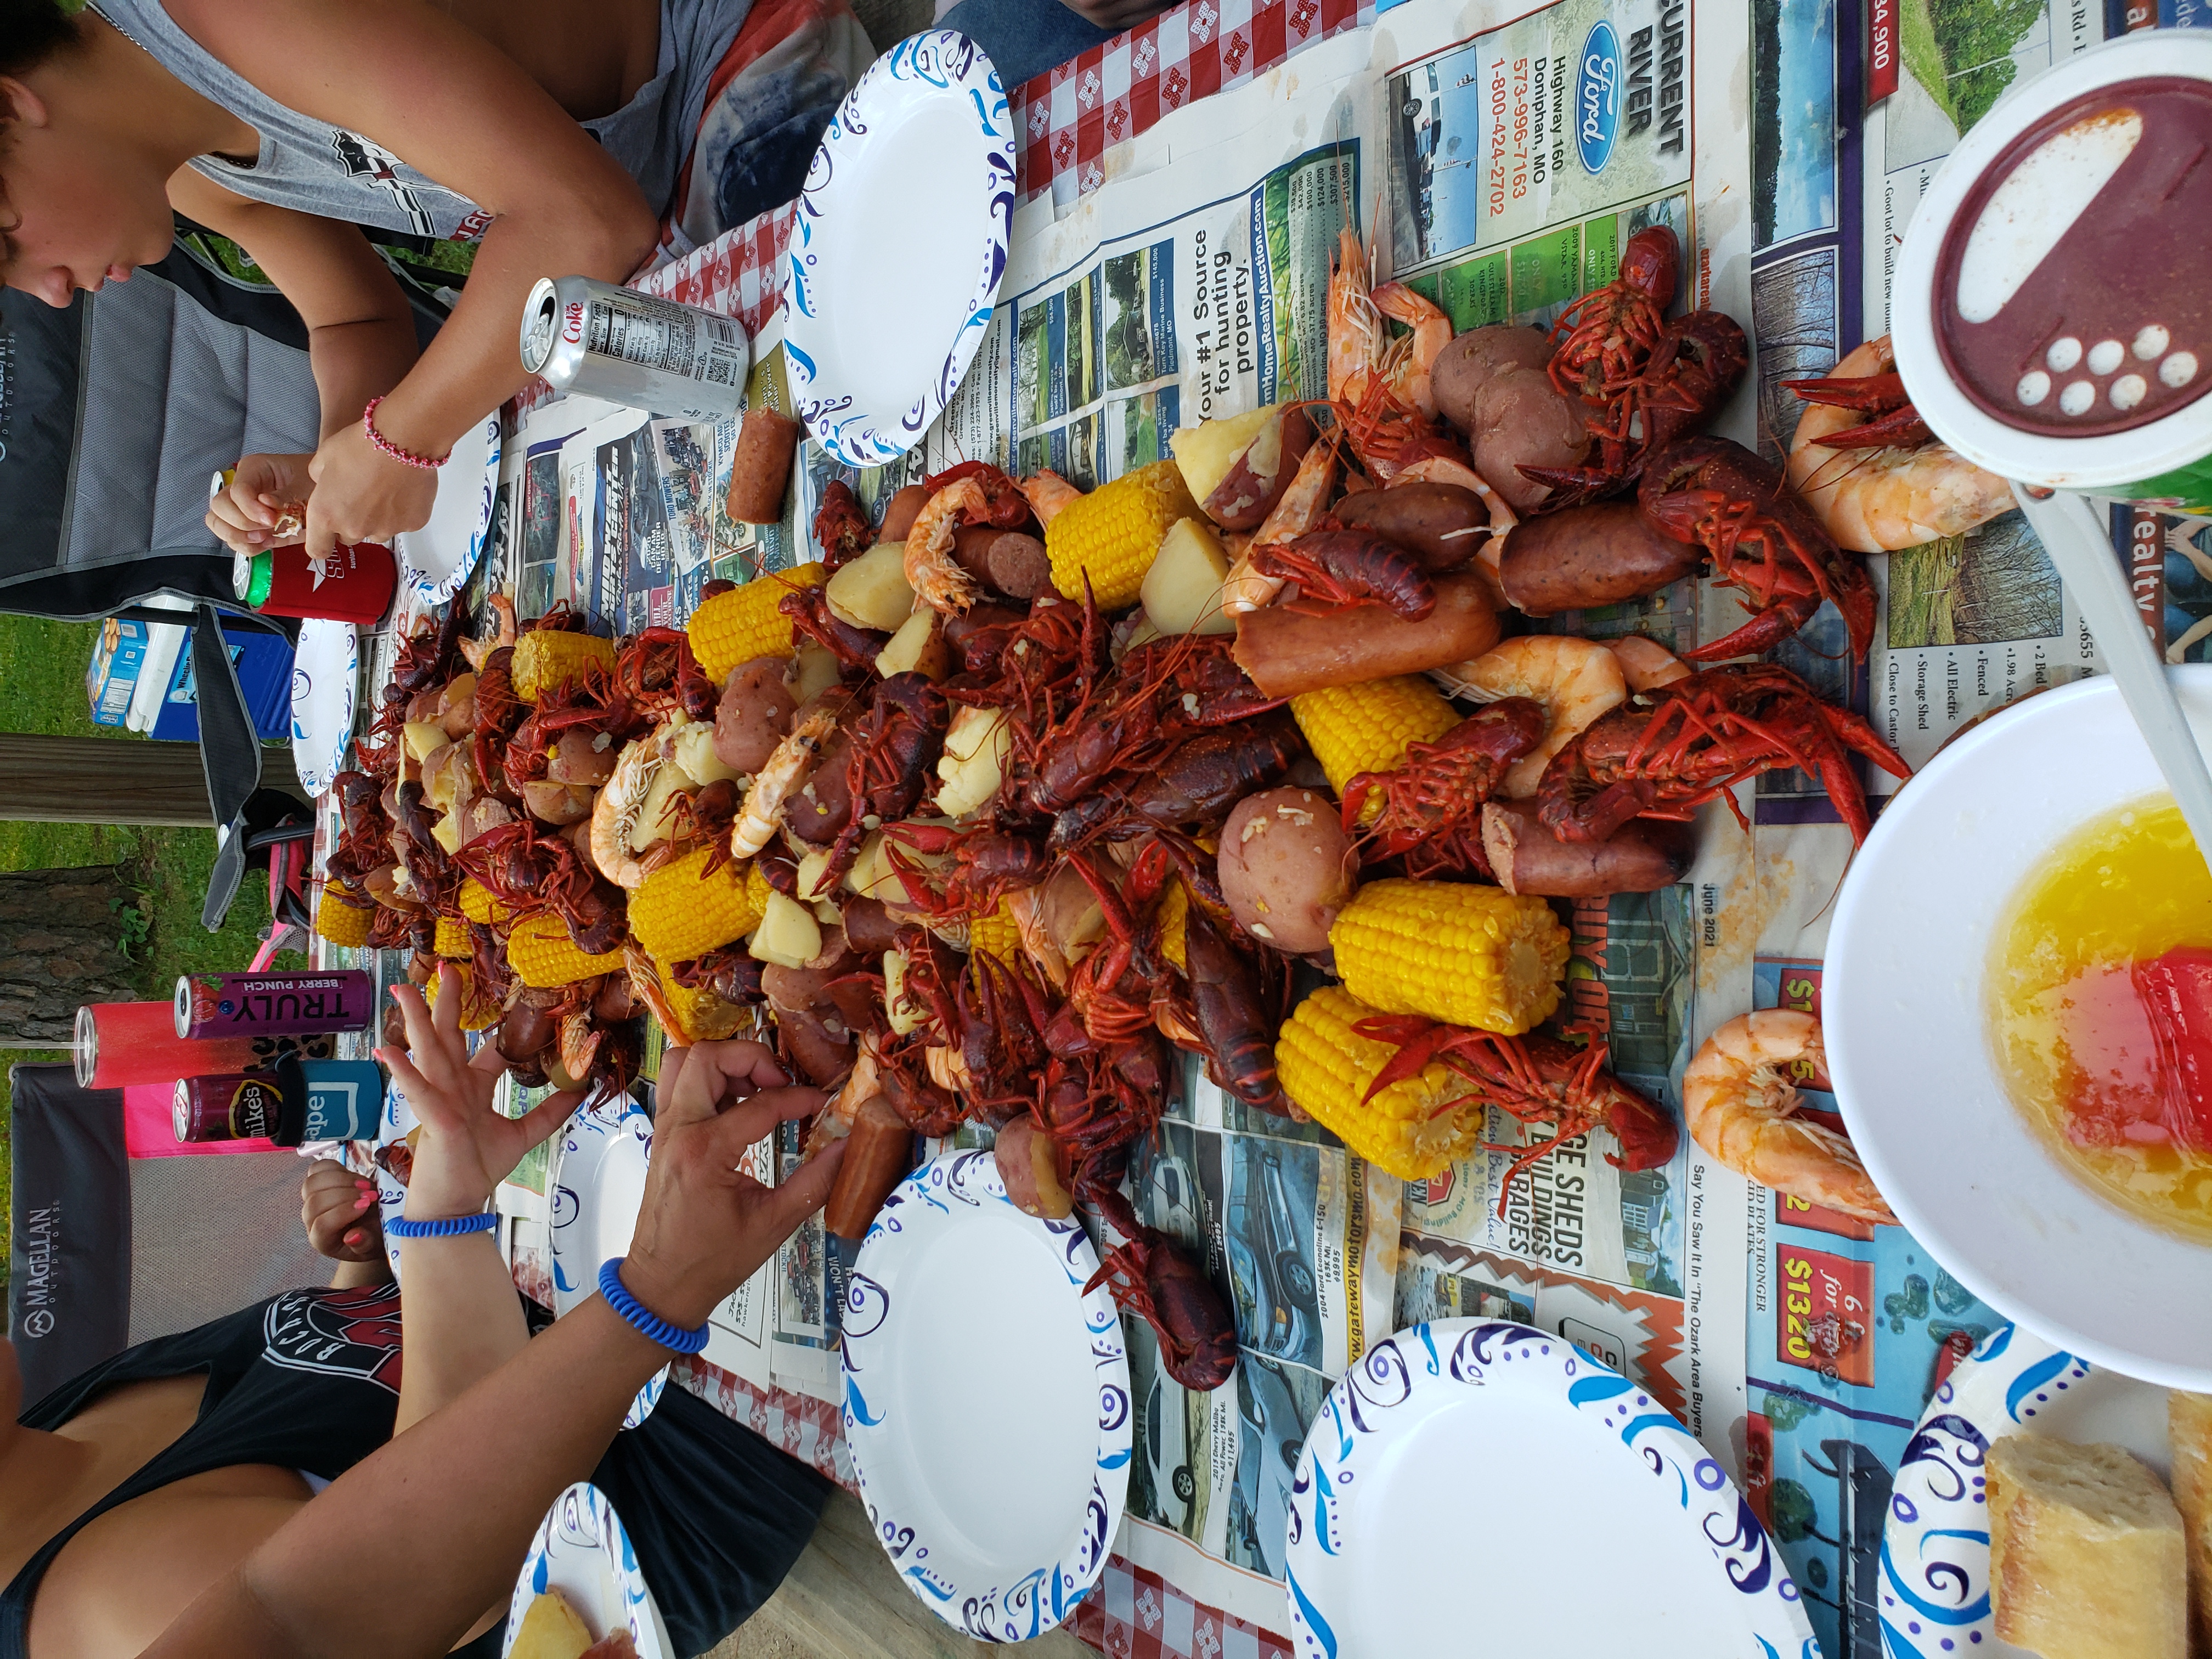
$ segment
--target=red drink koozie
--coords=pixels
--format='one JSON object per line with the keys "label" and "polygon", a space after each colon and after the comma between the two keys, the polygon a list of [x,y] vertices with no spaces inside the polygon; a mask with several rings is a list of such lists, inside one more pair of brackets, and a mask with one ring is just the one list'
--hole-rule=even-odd
{"label": "red drink koozie", "polygon": [[397,584],[397,566],[392,550],[379,544],[336,544],[319,573],[309,562],[304,544],[297,544],[234,557],[234,574],[237,597],[258,612],[272,616],[331,619],[373,627],[389,609]]}

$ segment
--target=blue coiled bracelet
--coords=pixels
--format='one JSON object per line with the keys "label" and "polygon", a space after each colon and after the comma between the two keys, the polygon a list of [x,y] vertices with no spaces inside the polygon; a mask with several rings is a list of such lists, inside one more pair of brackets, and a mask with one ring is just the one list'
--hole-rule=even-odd
{"label": "blue coiled bracelet", "polygon": [[410,1220],[403,1216],[394,1218],[385,1223],[385,1230],[389,1236],[402,1239],[436,1237],[452,1237],[495,1231],[500,1223],[497,1212],[488,1211],[468,1216],[421,1221]]}
{"label": "blue coiled bracelet", "polygon": [[681,1354],[697,1354],[708,1345],[710,1326],[704,1324],[694,1330],[686,1330],[650,1312],[629,1292],[619,1274],[623,1258],[610,1258],[603,1264],[599,1275],[599,1289],[610,1307],[634,1328],[656,1343]]}

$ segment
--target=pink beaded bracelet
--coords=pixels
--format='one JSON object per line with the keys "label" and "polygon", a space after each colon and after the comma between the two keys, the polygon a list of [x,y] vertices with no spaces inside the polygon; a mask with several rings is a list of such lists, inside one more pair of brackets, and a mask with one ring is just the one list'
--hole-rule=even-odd
{"label": "pink beaded bracelet", "polygon": [[415,468],[434,471],[442,466],[450,455],[433,458],[415,453],[393,443],[379,432],[374,423],[374,413],[385,398],[380,396],[369,399],[363,410],[362,422],[367,438],[381,454],[392,460]]}

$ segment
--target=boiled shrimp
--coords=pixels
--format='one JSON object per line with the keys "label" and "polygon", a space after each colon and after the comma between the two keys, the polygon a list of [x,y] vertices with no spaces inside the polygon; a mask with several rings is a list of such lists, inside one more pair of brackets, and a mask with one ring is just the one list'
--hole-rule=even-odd
{"label": "boiled shrimp", "polygon": [[817,710],[781,741],[754,779],[731,833],[731,856],[739,860],[752,858],[774,838],[788,799],[803,787],[825,743],[836,729],[836,714],[826,708]]}
{"label": "boiled shrimp", "polygon": [[489,637],[479,640],[464,636],[458,642],[459,649],[472,670],[480,672],[489,656],[495,650],[514,646],[518,639],[517,616],[513,600],[502,592],[492,592],[486,599],[498,620],[495,632]]}
{"label": "boiled shrimp", "polygon": [[1741,1015],[1724,1024],[1708,1039],[1686,1069],[1682,1087],[1685,1115],[1692,1136],[1708,1153],[1749,1179],[1806,1202],[1871,1222],[1894,1224],[1895,1219],[1846,1136],[1796,1115],[1801,1098],[1784,1073],[1799,1064],[1825,1070],[1821,1027],[1813,1015],[1778,1008]]}
{"label": "boiled shrimp", "polygon": [[1287,583],[1287,577],[1265,575],[1252,568],[1251,549],[1290,542],[1316,528],[1323,516],[1338,477],[1337,446],[1333,440],[1313,444],[1306,452],[1289,486],[1237,557],[1223,586],[1222,610],[1231,617],[1271,604]]}
{"label": "boiled shrimp", "polygon": [[1083,492],[1076,486],[1048,468],[1021,481],[1018,486],[1041,526],[1048,526],[1059,512],[1082,496]]}
{"label": "boiled shrimp", "polygon": [[1630,691],[1637,693],[1650,690],[1689,677],[1692,672],[1687,665],[1656,641],[1642,635],[1630,635],[1604,642],[1619,661]]}
{"label": "boiled shrimp", "polygon": [[[1431,368],[1455,334],[1450,318],[1432,302],[1404,284],[1394,282],[1370,288],[1369,259],[1356,234],[1347,228],[1340,231],[1338,256],[1333,264],[1328,298],[1328,382],[1330,398],[1357,407],[1363,402],[1371,380],[1380,378],[1400,400],[1433,421],[1437,414],[1431,383]],[[1411,335],[1392,338],[1384,319],[1407,325]]]}
{"label": "boiled shrimp", "polygon": [[672,722],[624,746],[613,771],[593,799],[587,839],[592,860],[607,879],[632,890],[641,885],[647,872],[640,857],[636,837],[641,811],[663,765],[672,763],[677,723]]}
{"label": "boiled shrimp", "polygon": [[1566,636],[1527,635],[1507,639],[1491,651],[1448,671],[1469,696],[1486,702],[1514,696],[1530,698],[1545,708],[1546,734],[1536,749],[1510,767],[1498,793],[1510,799],[1534,797],[1551,757],[1601,716],[1626,701],[1629,690],[1620,660],[1603,643]]}
{"label": "boiled shrimp", "polygon": [[[2016,504],[2009,482],[1966,460],[1938,440],[1908,447],[1838,450],[1817,441],[1863,423],[1870,417],[1866,410],[1814,403],[1805,406],[1792,441],[1787,469],[1788,480],[1839,546],[1863,552],[1894,550],[1962,533],[2013,508]],[[1858,346],[1830,371],[1829,379],[1854,379],[1887,374],[1895,367],[1889,336]]]}
{"label": "boiled shrimp", "polygon": [[980,598],[981,587],[951,556],[956,532],[965,515],[981,520],[991,509],[981,483],[971,476],[949,483],[933,494],[915,518],[903,544],[902,567],[905,578],[916,596],[936,611],[951,614],[963,614]]}

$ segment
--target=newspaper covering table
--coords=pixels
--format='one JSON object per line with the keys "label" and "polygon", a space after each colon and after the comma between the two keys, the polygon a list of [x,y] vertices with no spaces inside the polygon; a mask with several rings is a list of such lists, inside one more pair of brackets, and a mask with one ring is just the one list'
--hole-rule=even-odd
{"label": "newspaper covering table", "polygon": [[[709,575],[742,580],[808,558],[806,527],[823,485],[842,475],[875,511],[897,484],[962,459],[1057,470],[1087,487],[1164,455],[1178,425],[1322,391],[1328,254],[1347,224],[1463,328],[1504,320],[1543,324],[1613,270],[1629,235],[1662,222],[1683,237],[1686,303],[1727,310],[1756,340],[1755,381],[1720,429],[1778,457],[1797,418],[1782,379],[1818,374],[1887,324],[1889,265],[1934,167],[2002,92],[2112,33],[2197,17],[2000,0],[1563,0],[1534,8],[1411,0],[1289,58],[1239,64],[1242,86],[1148,118],[1068,189],[1033,179],[986,343],[946,416],[900,465],[856,476],[805,445],[782,526],[734,525],[720,508],[738,422],[690,425],[573,398],[530,409],[503,462],[495,556],[477,579],[519,592],[526,613],[569,602],[611,630],[683,620]],[[1131,1322],[1137,1451],[1116,1559],[1078,1628],[1112,1652],[1283,1652],[1282,1523],[1296,1453],[1327,1389],[1376,1337],[1419,1319],[1479,1313],[1540,1323],[1636,1376],[1735,1473],[1783,1550],[1829,1659],[1881,1652],[1875,1566],[1891,1474],[1936,1381],[1997,1320],[1898,1227],[1873,1228],[1751,1187],[1685,1141],[1668,1169],[1623,1175],[1602,1130],[1559,1150],[1505,1193],[1510,1152],[1486,1152],[1424,1183],[1388,1178],[1316,1128],[1249,1111],[1189,1065],[1166,1122],[1132,1159],[1131,1189],[1145,1220],[1197,1246],[1232,1297],[1242,1352],[1232,1383],[1195,1396],[1160,1372],[1149,1331]],[[1851,841],[1814,783],[1785,772],[1738,791],[1748,834],[1723,805],[1706,809],[1691,877],[1669,890],[1574,902],[1567,1018],[1602,1024],[1621,1075],[1679,1114],[1682,1066],[1715,1026],[1754,1006],[1820,1010],[1826,921]],[[1856,667],[1832,609],[1775,654],[1832,699],[1864,711],[1914,765],[1978,716],[2100,665],[2095,644],[2017,513],[1966,535],[1867,561],[1882,600],[1873,653]],[[815,1225],[720,1310],[699,1388],[758,1419],[770,1398],[826,1468],[835,1462],[836,1260]],[[2152,636],[2174,661],[2212,658],[2212,524],[2116,508],[2112,532]],[[1692,583],[1544,625],[1599,638],[1633,631],[1683,647],[1734,627],[1742,613],[1727,592]],[[752,403],[788,404],[774,324],[757,337]],[[685,272],[684,295],[732,312],[762,294]],[[1170,14],[1191,42],[1220,21],[1211,0]],[[755,1150],[763,1177],[790,1167],[790,1143]],[[1486,1139],[1510,1146],[1520,1126],[1494,1113]],[[1824,1077],[1804,1076],[1811,1110],[1832,1109]]]}

